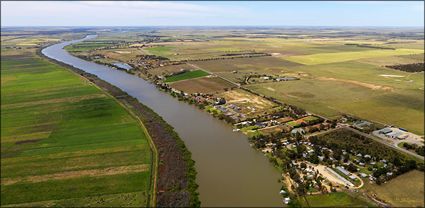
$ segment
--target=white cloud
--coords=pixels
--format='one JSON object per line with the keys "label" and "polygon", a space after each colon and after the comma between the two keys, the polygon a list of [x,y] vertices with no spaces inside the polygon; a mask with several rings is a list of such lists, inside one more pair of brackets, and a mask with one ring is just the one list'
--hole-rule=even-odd
{"label": "white cloud", "polygon": [[120,1],[116,2],[110,1],[87,1],[73,2],[43,1],[39,2],[29,1],[24,2],[20,1],[2,1],[2,25],[25,25],[25,22],[35,22],[42,25],[51,25],[60,19],[65,20],[67,25],[79,24],[79,22],[71,20],[81,20],[81,18],[86,18],[85,23],[88,25],[148,25],[151,21],[151,24],[162,24],[157,21],[167,19],[171,22],[175,21],[179,18],[189,18],[200,19],[220,17],[230,12],[243,14],[243,10],[239,8],[231,7],[204,5],[181,2],[128,1]]}

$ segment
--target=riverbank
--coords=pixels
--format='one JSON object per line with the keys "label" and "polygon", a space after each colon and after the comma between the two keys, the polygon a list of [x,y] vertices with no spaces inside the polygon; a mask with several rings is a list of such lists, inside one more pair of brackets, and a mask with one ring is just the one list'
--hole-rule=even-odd
{"label": "riverbank", "polygon": [[[200,206],[200,203],[197,190],[196,177],[196,171],[194,166],[194,162],[191,158],[191,154],[186,148],[184,143],[170,125],[165,122],[162,118],[149,108],[139,102],[133,97],[129,95],[120,89],[100,79],[95,75],[83,71],[72,66],[55,60],[48,57],[41,53],[41,49],[38,49],[37,55],[57,64],[65,67],[78,74],[94,84],[112,96],[129,109],[140,119],[145,126],[158,152],[158,161],[159,161],[156,181],[157,185],[156,202],[156,206],[180,206],[184,207],[191,206]],[[154,197],[149,198],[154,199]]]}

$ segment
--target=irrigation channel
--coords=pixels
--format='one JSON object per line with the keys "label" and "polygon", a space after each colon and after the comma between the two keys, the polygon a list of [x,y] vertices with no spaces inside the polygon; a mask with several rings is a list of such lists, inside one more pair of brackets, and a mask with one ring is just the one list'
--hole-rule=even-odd
{"label": "irrigation channel", "polygon": [[232,131],[232,127],[200,110],[195,107],[179,101],[171,96],[159,90],[151,83],[138,77],[119,70],[113,69],[107,66],[94,63],[73,56],[63,49],[65,46],[87,40],[96,38],[96,35],[90,35],[82,39],[58,43],[45,48],[41,51],[46,56],[61,62],[68,64],[99,77],[124,91],[152,109],[171,125],[184,141],[187,147],[192,153],[192,158],[196,163],[195,167],[198,173],[196,182],[199,186],[200,199],[203,206],[283,206],[282,200],[279,194],[280,185],[278,181],[281,173],[259,152],[250,147],[247,137],[241,133]]}

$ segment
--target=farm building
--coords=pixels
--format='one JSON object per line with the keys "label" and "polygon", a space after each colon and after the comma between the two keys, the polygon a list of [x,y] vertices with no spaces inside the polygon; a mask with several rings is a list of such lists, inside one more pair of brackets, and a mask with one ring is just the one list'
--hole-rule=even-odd
{"label": "farm building", "polygon": [[358,121],[353,124],[354,127],[361,130],[370,126],[372,123],[371,123],[367,121],[361,120],[362,121]]}
{"label": "farm building", "polygon": [[388,128],[384,128],[378,131],[380,132],[378,133],[383,134],[387,134],[393,131],[391,130],[393,129]]}

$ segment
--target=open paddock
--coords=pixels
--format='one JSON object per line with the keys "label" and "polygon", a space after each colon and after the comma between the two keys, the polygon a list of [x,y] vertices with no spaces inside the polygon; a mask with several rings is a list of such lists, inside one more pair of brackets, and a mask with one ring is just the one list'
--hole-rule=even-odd
{"label": "open paddock", "polygon": [[397,55],[401,55],[420,54],[424,53],[424,49],[396,49],[394,50],[374,50],[358,52],[350,52],[328,53],[319,53],[310,55],[294,56],[287,57],[284,59],[291,61],[307,65],[312,65],[330,63],[343,62],[347,61],[360,59],[365,58],[370,58],[390,56]]}
{"label": "open paddock", "polygon": [[414,170],[392,179],[386,183],[380,185],[365,183],[365,189],[372,194],[376,194],[379,199],[383,200],[388,203],[395,207],[424,207],[424,172]]}
{"label": "open paddock", "polygon": [[[407,129],[415,133],[422,135],[424,131],[423,123],[424,121],[423,91],[419,90],[405,90],[399,89],[391,91],[370,89],[370,88],[353,83],[328,80],[304,79],[292,82],[279,82],[263,84],[256,84],[247,86],[248,88],[264,95],[271,96],[283,102],[295,105],[303,108],[307,110],[327,117],[334,118],[342,114],[350,114],[358,116],[365,119],[396,125]],[[398,116],[393,116],[395,112]]]}
{"label": "open paddock", "polygon": [[188,93],[218,93],[237,87],[237,86],[219,77],[201,77],[203,78],[198,78],[194,79],[186,80],[181,81],[170,84],[171,87],[182,91]]}
{"label": "open paddock", "polygon": [[149,70],[149,73],[155,75],[159,76],[163,76],[178,72],[184,70],[194,70],[198,68],[188,64],[179,64],[177,65],[171,65],[160,67],[159,67]]}
{"label": "open paddock", "polygon": [[243,71],[247,71],[254,72],[262,74],[263,73],[278,73],[287,68],[291,68],[295,67],[300,66],[300,64],[284,60],[274,57],[267,57],[242,58],[233,59],[219,60],[202,61],[190,62],[197,66],[211,72],[224,72]]}
{"label": "open paddock", "polygon": [[202,70],[195,70],[193,71],[188,71],[178,74],[170,76],[165,79],[165,82],[175,82],[183,80],[192,79],[206,76],[210,75],[208,73]]}

